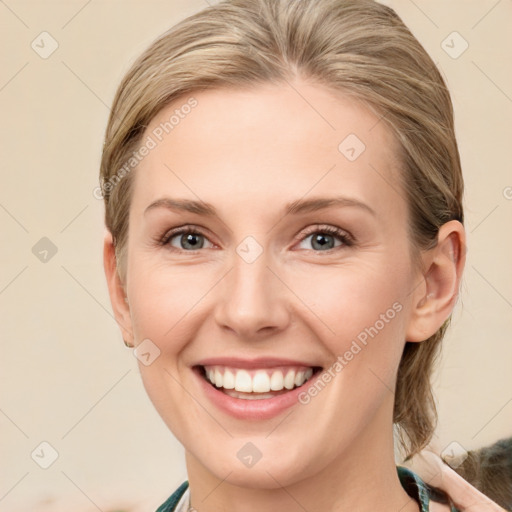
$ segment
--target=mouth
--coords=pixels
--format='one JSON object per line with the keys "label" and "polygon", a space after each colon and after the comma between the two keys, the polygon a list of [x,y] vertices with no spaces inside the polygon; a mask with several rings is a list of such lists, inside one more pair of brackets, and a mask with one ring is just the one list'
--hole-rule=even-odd
{"label": "mouth", "polygon": [[269,400],[294,391],[303,386],[321,371],[321,367],[295,366],[284,366],[268,368],[238,368],[233,366],[215,365],[196,366],[197,371],[206,382],[215,389],[232,398],[244,400]]}

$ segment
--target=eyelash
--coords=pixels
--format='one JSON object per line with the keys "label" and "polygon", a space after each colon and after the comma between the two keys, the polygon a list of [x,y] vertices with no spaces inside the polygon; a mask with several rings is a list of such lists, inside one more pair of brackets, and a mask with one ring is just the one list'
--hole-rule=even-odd
{"label": "eyelash", "polygon": [[[337,250],[353,246],[355,242],[354,238],[346,232],[333,226],[325,225],[312,226],[307,232],[294,240],[298,243],[309,237],[310,235],[318,233],[327,234],[337,237],[342,243],[342,245],[328,249],[324,251],[319,251],[311,249],[313,252],[330,254]],[[196,254],[203,249],[191,250],[178,249],[170,245],[169,241],[178,235],[193,234],[198,234],[206,238],[208,237],[201,230],[201,229],[194,226],[187,226],[168,231],[161,237],[158,240],[159,245],[168,247],[173,252],[180,252]]]}

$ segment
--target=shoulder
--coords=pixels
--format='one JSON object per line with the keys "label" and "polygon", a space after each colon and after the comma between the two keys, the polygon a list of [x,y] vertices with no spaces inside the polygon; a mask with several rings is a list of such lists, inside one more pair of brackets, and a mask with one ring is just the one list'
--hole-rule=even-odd
{"label": "shoulder", "polygon": [[175,509],[178,503],[189,486],[189,482],[185,481],[159,508],[155,512],[173,512]]}

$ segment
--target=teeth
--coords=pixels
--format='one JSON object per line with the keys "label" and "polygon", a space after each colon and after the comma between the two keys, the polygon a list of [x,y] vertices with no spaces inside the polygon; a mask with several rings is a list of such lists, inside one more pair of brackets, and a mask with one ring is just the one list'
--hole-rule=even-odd
{"label": "teeth", "polygon": [[227,368],[222,366],[205,367],[205,374],[208,381],[217,387],[232,391],[228,394],[237,398],[239,393],[247,393],[268,394],[266,395],[258,395],[259,398],[268,398],[274,396],[268,392],[275,391],[290,390],[296,387],[301,386],[313,376],[313,368],[279,369],[262,369],[249,371],[244,369]]}
{"label": "teeth", "polygon": [[258,400],[272,398],[276,395],[270,393],[247,393],[239,392],[232,390],[226,390],[225,393],[234,398],[249,400]]}
{"label": "teeth", "polygon": [[242,392],[253,392],[252,385],[252,380],[250,375],[247,371],[243,370],[236,371],[235,384],[235,390]]}
{"label": "teeth", "polygon": [[294,388],[295,382],[295,373],[293,370],[289,370],[284,379],[284,386],[285,388],[290,390]]}
{"label": "teeth", "polygon": [[235,388],[235,376],[230,370],[226,370],[224,373],[223,380],[223,387],[224,389],[228,389],[230,390]]}
{"label": "teeth", "polygon": [[264,393],[270,391],[270,378],[265,371],[257,371],[253,378],[252,387],[252,391],[258,393]]}
{"label": "teeth", "polygon": [[270,389],[274,391],[278,391],[282,390],[284,386],[284,382],[283,373],[280,371],[275,371],[277,372],[273,372],[271,377],[270,378]]}

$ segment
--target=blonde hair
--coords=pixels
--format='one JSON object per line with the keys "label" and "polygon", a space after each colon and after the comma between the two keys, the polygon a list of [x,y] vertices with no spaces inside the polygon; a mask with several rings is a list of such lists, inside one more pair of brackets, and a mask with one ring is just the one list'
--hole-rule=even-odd
{"label": "blonde hair", "polygon": [[[184,19],[156,40],[135,62],[122,81],[116,94],[106,132],[100,174],[106,211],[104,220],[114,239],[120,275],[124,281],[125,250],[128,233],[128,216],[133,176],[124,166],[140,145],[146,128],[154,117],[169,103],[198,91],[211,88],[232,87],[240,88],[268,82],[279,84],[297,76],[341,92],[363,103],[378,113],[398,142],[402,186],[410,212],[410,233],[412,253],[435,246],[440,226],[453,219],[463,221],[462,195],[463,183],[458,150],[454,132],[453,110],[449,93],[441,75],[428,54],[392,9],[371,0],[227,0]],[[429,379],[449,320],[432,337],[421,343],[406,343],[397,376],[393,420],[398,427],[400,444],[408,459],[428,444],[437,423],[437,414]]]}

